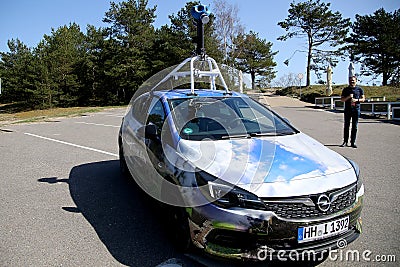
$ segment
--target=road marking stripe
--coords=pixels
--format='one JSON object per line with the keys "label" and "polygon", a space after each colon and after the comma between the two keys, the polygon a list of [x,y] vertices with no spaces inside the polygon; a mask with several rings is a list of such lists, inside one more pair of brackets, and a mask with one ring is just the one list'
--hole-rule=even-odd
{"label": "road marking stripe", "polygon": [[121,118],[125,116],[126,115],[105,115],[108,117],[116,117]]}
{"label": "road marking stripe", "polygon": [[75,144],[63,141],[50,138],[45,137],[38,135],[30,133],[23,133],[26,135],[39,138],[46,140],[55,142],[71,146],[84,149],[101,153],[108,155],[115,156],[113,157],[118,157],[118,154],[116,154],[93,148],[88,147]]}
{"label": "road marking stripe", "polygon": [[86,122],[74,122],[77,123],[91,125],[101,126],[110,127],[119,128],[120,126],[111,125],[103,124],[90,123]]}
{"label": "road marking stripe", "polygon": [[109,112],[96,112],[96,114],[104,115],[111,114],[113,113]]}

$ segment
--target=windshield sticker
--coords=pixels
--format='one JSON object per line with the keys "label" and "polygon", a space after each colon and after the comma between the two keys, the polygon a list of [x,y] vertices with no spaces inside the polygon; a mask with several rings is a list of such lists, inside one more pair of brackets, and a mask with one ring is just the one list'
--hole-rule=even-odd
{"label": "windshield sticker", "polygon": [[189,135],[193,133],[193,130],[190,128],[185,128],[184,130],[183,128],[183,133]]}

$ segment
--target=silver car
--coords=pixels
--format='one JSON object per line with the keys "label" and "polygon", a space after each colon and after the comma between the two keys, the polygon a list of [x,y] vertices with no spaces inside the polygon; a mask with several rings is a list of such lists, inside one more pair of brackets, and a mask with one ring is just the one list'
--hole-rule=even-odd
{"label": "silver car", "polygon": [[[202,83],[193,82],[195,78],[205,76],[223,79],[222,75],[213,75],[220,70],[216,67],[206,71],[179,71],[177,67],[164,77],[158,78],[155,86],[146,86],[146,90],[139,91],[134,97],[123,120],[118,138],[121,168],[122,172],[131,176],[142,189],[156,199],[165,204],[175,243],[183,250],[193,246],[199,248],[210,254],[227,258],[262,260],[273,257],[297,254],[327,255],[329,251],[341,246],[340,242],[351,243],[361,234],[361,211],[363,202],[364,188],[357,164],[333,151],[295,128],[273,111],[244,94],[228,90],[226,82],[221,82],[222,91],[216,86],[208,88]],[[170,87],[168,80],[190,74],[190,84]],[[213,66],[214,62],[210,61],[206,66]]]}

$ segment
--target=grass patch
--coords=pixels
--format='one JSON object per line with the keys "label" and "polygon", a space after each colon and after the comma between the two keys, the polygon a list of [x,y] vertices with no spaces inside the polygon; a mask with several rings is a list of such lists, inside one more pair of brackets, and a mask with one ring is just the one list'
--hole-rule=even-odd
{"label": "grass patch", "polygon": [[116,108],[115,106],[113,107],[110,106],[106,107],[80,107],[62,108],[58,108],[39,110],[21,111],[17,112],[13,112],[15,105],[11,104],[6,105],[2,104],[4,105],[0,105],[0,125],[20,123],[34,122],[43,121],[53,118],[66,117],[80,116],[89,113],[98,112],[107,109],[112,108]]}

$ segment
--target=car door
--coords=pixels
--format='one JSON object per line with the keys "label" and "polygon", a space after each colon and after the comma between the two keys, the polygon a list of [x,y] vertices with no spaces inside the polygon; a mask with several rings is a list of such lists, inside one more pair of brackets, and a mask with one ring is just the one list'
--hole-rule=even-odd
{"label": "car door", "polygon": [[157,172],[163,176],[166,176],[165,169],[164,154],[162,144],[162,138],[167,134],[169,134],[169,127],[165,124],[166,118],[166,113],[163,104],[162,99],[154,96],[150,103],[148,115],[146,122],[147,126],[151,125],[156,130],[155,135],[149,136],[145,136],[145,144],[147,148],[147,153],[150,160],[153,166]]}
{"label": "car door", "polygon": [[142,188],[149,194],[158,200],[162,200],[162,190],[166,177],[172,177],[171,169],[166,167],[165,155],[163,149],[163,138],[167,138],[170,134],[170,129],[166,121],[166,113],[163,104],[162,99],[156,96],[151,99],[147,114],[147,118],[144,126],[138,130],[138,135],[144,136],[143,143],[146,149],[147,157],[146,167],[144,165],[142,177],[145,177]]}
{"label": "car door", "polygon": [[130,110],[125,117],[122,130],[123,142],[123,148],[125,156],[126,161],[131,173],[135,176],[137,171],[141,168],[146,165],[147,157],[146,148],[144,144],[145,142],[145,138],[139,134],[139,130],[144,126],[147,118],[146,116],[150,102],[149,98],[149,94],[144,94],[136,99],[132,104],[132,106]]}

